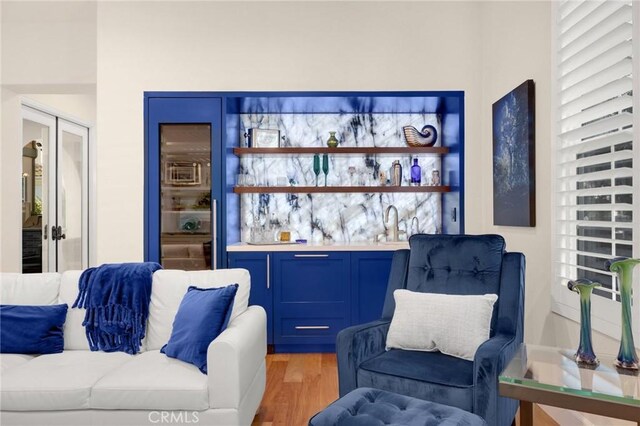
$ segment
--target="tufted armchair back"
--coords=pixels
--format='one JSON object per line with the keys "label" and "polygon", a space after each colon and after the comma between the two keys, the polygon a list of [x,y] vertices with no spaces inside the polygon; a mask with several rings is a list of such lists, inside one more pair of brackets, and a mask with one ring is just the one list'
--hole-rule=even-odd
{"label": "tufted armchair back", "polygon": [[[515,335],[518,312],[519,288],[510,289],[501,287],[504,275],[510,273],[502,266],[506,258],[509,264],[524,262],[519,253],[509,254],[505,253],[505,241],[500,235],[435,235],[419,234],[410,237],[410,251],[398,252],[394,263],[397,270],[395,276],[391,275],[383,312],[383,319],[391,319],[395,307],[393,291],[399,288],[405,288],[412,291],[462,295],[498,294],[499,298],[494,308],[491,329],[491,337],[498,331]],[[518,257],[509,259],[510,254]],[[399,271],[405,267],[404,274]]]}
{"label": "tufted armchair back", "polygon": [[[523,340],[524,316],[524,290],[525,258],[522,253],[506,252],[504,239],[497,235],[422,235],[410,237],[410,250],[398,250],[394,253],[382,316],[380,320],[343,329],[338,335],[336,344],[341,396],[359,387],[373,387],[461,408],[479,415],[490,425],[510,426],[518,407],[518,401],[499,396],[498,376],[517,351]],[[494,307],[489,339],[480,345],[471,363],[441,353],[396,350],[385,351],[386,339],[395,308],[393,292],[402,288],[417,292],[463,295],[498,294],[498,299]]]}

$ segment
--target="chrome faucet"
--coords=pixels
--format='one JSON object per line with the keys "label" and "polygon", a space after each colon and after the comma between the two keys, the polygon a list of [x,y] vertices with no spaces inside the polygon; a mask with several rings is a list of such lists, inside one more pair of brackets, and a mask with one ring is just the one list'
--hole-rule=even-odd
{"label": "chrome faucet", "polygon": [[415,215],[412,219],[411,226],[410,231],[411,229],[411,234],[413,235],[414,226],[413,226],[415,221],[416,225],[416,233],[419,233],[420,231],[419,220]]}
{"label": "chrome faucet", "polygon": [[393,205],[389,205],[386,210],[384,218],[385,224],[389,221],[389,213],[392,208],[395,212],[395,215],[392,229],[390,229],[391,233],[391,241],[395,242],[399,241],[398,211],[396,207]]}

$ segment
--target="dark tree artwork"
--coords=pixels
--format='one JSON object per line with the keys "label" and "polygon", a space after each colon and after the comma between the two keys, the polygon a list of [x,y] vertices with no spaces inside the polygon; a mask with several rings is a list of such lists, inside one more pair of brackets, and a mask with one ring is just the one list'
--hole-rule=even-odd
{"label": "dark tree artwork", "polygon": [[535,223],[535,105],[534,84],[533,80],[527,80],[493,104],[493,209],[494,225],[534,227]]}

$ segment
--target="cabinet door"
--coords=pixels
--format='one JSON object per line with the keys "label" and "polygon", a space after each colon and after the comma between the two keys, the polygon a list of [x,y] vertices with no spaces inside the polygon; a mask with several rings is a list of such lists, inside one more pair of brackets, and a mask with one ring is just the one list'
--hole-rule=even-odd
{"label": "cabinet door", "polygon": [[386,251],[382,252],[351,252],[351,280],[353,292],[352,319],[352,324],[360,324],[380,319],[382,312],[391,266],[393,256],[393,252]]}
{"label": "cabinet door", "polygon": [[342,329],[349,325],[351,320],[350,310],[349,261],[349,253],[274,253],[274,339],[276,352],[287,352],[334,351],[336,334]]}
{"label": "cabinet door", "polygon": [[213,97],[187,97],[157,96],[146,94],[145,103],[145,260],[159,262],[166,268],[191,270],[204,269],[217,269],[221,263],[224,239],[220,233],[222,222],[220,211],[224,211],[222,192],[222,99]]}
{"label": "cabinet door", "polygon": [[228,255],[228,264],[229,268],[242,268],[249,271],[251,278],[251,288],[249,301],[249,305],[257,305],[261,306],[265,309],[267,316],[267,344],[273,344],[273,296],[271,282],[271,253],[258,252],[244,253],[230,252]]}

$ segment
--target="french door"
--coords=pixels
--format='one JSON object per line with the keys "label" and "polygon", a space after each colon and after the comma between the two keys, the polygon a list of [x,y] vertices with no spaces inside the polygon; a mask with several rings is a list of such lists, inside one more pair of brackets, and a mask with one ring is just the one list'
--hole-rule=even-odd
{"label": "french door", "polygon": [[88,236],[89,128],[28,106],[22,106],[22,116],[23,154],[22,161],[22,271],[26,273],[49,272],[61,272],[74,269],[82,269],[88,267]]}

